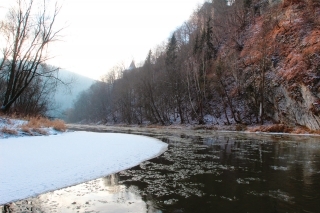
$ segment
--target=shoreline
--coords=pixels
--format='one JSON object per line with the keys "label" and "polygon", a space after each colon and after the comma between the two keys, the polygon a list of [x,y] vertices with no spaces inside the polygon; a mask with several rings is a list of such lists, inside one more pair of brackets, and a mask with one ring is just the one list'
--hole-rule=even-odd
{"label": "shoreline", "polygon": [[[115,133],[111,134],[102,134],[91,132],[69,132],[61,135],[53,135],[49,137],[20,137],[7,140],[1,142],[0,147],[8,152],[0,157],[2,164],[0,168],[6,173],[0,175],[0,206],[46,193],[82,183],[116,173],[136,166],[143,162],[157,157],[168,149],[168,145],[154,138],[136,135],[120,134]],[[14,160],[10,158],[10,153],[14,152],[16,155]]]}
{"label": "shoreline", "polygon": [[206,126],[194,126],[190,125],[184,126],[180,125],[162,126],[148,126],[126,125],[112,125],[90,124],[66,124],[67,128],[72,131],[86,131],[109,132],[113,132],[137,134],[146,134],[150,133],[157,134],[180,134],[198,136],[203,136],[226,135],[232,136],[239,135],[243,135],[250,138],[260,137],[264,137],[276,139],[305,139],[312,138],[316,139],[320,139],[320,134],[308,133],[296,134],[298,133],[274,132],[268,132],[258,131],[252,132],[247,130],[243,131],[230,130],[230,125],[226,129],[222,128],[218,129],[206,128]]}
{"label": "shoreline", "polygon": [[[162,139],[165,134],[169,138],[175,138],[175,140],[180,141],[185,140],[184,137],[189,137],[195,139],[198,137],[207,138],[215,138],[219,141],[223,140],[227,138],[233,140],[237,140],[240,142],[246,142],[247,139],[255,141],[256,140],[264,141],[271,140],[274,142],[302,142],[302,143],[310,141],[310,142],[317,143],[320,141],[320,135],[307,135],[283,133],[271,133],[257,132],[235,131],[219,130],[197,129],[184,128],[180,126],[160,127],[161,128],[153,127],[125,126],[115,126],[93,125],[67,124],[70,132],[75,131],[89,131],[111,133],[111,132],[116,133],[137,134],[145,136],[153,135],[153,138]],[[19,201],[24,202],[22,201],[35,198],[38,196],[33,196]],[[59,191],[59,189],[55,190],[49,192]],[[69,187],[64,187],[61,189],[65,189]],[[1,206],[0,207],[3,207],[3,203]],[[75,186],[79,184],[73,185]]]}

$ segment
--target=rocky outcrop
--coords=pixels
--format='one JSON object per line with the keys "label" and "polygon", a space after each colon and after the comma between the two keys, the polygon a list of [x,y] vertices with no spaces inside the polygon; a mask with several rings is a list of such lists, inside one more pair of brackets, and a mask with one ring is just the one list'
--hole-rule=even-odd
{"label": "rocky outcrop", "polygon": [[320,129],[320,107],[319,98],[320,94],[313,94],[307,86],[299,84],[293,87],[287,88],[282,85],[274,88],[275,97],[269,97],[269,100],[272,100],[275,109],[273,115],[269,115],[277,122],[287,124],[305,126],[312,130]]}
{"label": "rocky outcrop", "polygon": [[272,0],[268,1],[264,0],[259,3],[265,3],[264,12],[257,16],[254,23],[247,29],[244,48],[240,56],[246,65],[245,72],[256,69],[258,74],[263,64],[267,75],[264,89],[266,98],[265,105],[265,109],[266,117],[271,119],[278,123],[282,123],[289,126],[304,126],[312,130],[320,130],[320,32],[320,23],[318,18],[320,13],[320,8],[317,1],[292,1],[287,5],[288,1]]}

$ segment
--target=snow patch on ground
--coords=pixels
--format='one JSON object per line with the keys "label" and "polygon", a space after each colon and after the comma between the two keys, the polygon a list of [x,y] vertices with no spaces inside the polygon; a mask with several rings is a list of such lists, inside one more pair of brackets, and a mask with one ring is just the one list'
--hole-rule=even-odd
{"label": "snow patch on ground", "polygon": [[0,139],[0,201],[1,204],[25,198],[91,180],[133,167],[144,161],[155,157],[167,150],[167,144],[153,138],[142,136],[114,133],[73,132],[55,135],[34,137],[13,137],[5,139]]}
{"label": "snow patch on ground", "polygon": [[27,123],[27,121],[15,119],[1,118],[0,116],[0,128],[5,128],[3,127],[10,128],[17,128],[22,125],[26,123]]}
{"label": "snow patch on ground", "polygon": [[51,127],[44,127],[35,129],[31,129],[30,128],[28,132],[23,131],[21,127],[29,122],[25,120],[16,119],[4,118],[0,117],[0,139],[15,137],[33,136],[50,135],[55,135],[60,133],[62,132],[58,131]]}

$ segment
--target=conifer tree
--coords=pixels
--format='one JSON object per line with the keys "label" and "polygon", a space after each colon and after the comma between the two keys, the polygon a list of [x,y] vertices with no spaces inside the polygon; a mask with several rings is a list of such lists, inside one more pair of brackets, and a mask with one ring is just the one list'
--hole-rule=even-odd
{"label": "conifer tree", "polygon": [[166,51],[166,60],[165,60],[168,77],[168,82],[170,82],[169,86],[171,91],[173,102],[175,107],[177,107],[178,113],[179,114],[181,123],[185,123],[184,118],[182,106],[183,102],[183,86],[181,73],[179,68],[178,67],[178,47],[177,40],[175,36],[175,34],[173,34],[168,44]]}
{"label": "conifer tree", "polygon": [[167,47],[166,56],[166,65],[167,69],[170,73],[172,71],[174,72],[176,68],[177,52],[177,41],[175,35],[173,34]]}

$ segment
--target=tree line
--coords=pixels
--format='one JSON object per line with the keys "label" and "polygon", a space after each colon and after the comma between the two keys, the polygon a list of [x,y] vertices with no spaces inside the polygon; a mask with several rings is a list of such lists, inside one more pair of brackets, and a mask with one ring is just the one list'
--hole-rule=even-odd
{"label": "tree line", "polygon": [[[258,123],[262,124],[267,120],[271,120],[277,110],[276,95],[272,85],[280,83],[275,72],[281,58],[277,49],[271,46],[267,36],[273,29],[286,27],[280,26],[279,17],[285,13],[281,10],[285,7],[303,2],[318,7],[315,1],[295,1],[287,0],[271,3],[267,1],[245,0],[216,0],[206,2],[194,12],[192,16],[171,35],[166,44],[158,46],[148,53],[142,66],[131,70],[127,70],[121,67],[115,67],[99,81],[95,83],[78,97],[73,108],[66,112],[68,122],[91,122],[141,124],[154,124],[169,125],[173,123],[224,124],[247,124]],[[259,39],[250,43],[250,33],[258,34]],[[255,31],[249,27],[256,26],[257,22],[261,23],[259,30]]]}

